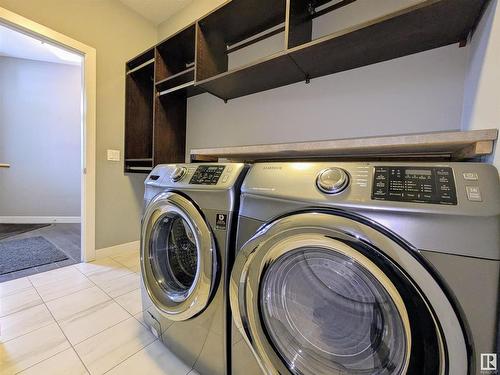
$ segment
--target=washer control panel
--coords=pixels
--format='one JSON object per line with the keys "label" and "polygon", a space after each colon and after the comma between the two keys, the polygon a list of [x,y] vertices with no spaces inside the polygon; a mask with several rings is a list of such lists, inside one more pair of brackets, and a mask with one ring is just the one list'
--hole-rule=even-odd
{"label": "washer control panel", "polygon": [[429,167],[399,166],[395,167],[387,166],[376,166],[374,170],[372,194],[372,199],[379,200],[424,203],[452,205],[457,205],[457,196],[454,177],[452,168],[446,167]]}
{"label": "washer control panel", "polygon": [[226,166],[216,165],[202,165],[197,167],[193,175],[190,180],[189,184],[206,185],[216,185],[218,182]]}

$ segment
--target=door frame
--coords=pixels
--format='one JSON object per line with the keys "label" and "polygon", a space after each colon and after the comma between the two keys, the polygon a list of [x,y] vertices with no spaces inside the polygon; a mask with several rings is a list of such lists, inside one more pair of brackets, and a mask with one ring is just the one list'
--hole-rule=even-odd
{"label": "door frame", "polygon": [[81,255],[81,260],[87,262],[95,259],[95,197],[96,141],[96,49],[8,10],[0,6],[0,23],[5,25],[25,34],[41,39],[81,55],[83,60],[82,67],[82,106],[81,129]]}

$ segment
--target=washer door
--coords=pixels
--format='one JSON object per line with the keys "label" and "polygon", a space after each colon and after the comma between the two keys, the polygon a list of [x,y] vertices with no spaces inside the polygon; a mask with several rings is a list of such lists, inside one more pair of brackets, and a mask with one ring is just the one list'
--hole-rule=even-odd
{"label": "washer door", "polygon": [[428,271],[411,252],[381,232],[359,221],[329,213],[310,212],[292,215],[269,224],[244,245],[237,257],[231,278],[230,289],[231,306],[236,324],[249,344],[265,373],[310,375],[327,374],[467,374],[468,356],[460,322],[446,295]]}
{"label": "washer door", "polygon": [[177,321],[188,319],[198,314],[207,307],[212,292],[215,288],[217,267],[216,253],[212,233],[200,212],[189,200],[176,193],[167,192],[159,195],[149,204],[144,215],[142,225],[141,252],[141,269],[145,287],[154,305],[169,319]]}

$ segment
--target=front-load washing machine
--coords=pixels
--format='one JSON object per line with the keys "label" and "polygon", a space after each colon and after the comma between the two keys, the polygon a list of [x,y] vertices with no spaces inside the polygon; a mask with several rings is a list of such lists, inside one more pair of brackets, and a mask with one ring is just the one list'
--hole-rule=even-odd
{"label": "front-load washing machine", "polygon": [[228,163],[224,164],[196,164],[158,165],[148,176],[145,183],[145,208],[142,222],[141,245],[141,259],[143,314],[144,321],[157,337],[180,359],[188,366],[203,375],[220,375],[226,373],[227,363],[226,324],[228,320],[227,286],[229,273],[227,256],[234,253],[235,232],[232,228],[235,221],[233,217],[238,208],[239,188],[246,169],[243,164]]}
{"label": "front-load washing machine", "polygon": [[494,373],[498,316],[500,257],[500,188],[498,172],[493,166],[474,163],[332,163],[328,162],[300,163],[257,163],[250,170],[243,184],[238,229],[238,251],[230,281],[230,300],[234,322],[237,328],[232,340],[232,374],[292,374],[309,375],[332,374],[385,374],[456,375]]}

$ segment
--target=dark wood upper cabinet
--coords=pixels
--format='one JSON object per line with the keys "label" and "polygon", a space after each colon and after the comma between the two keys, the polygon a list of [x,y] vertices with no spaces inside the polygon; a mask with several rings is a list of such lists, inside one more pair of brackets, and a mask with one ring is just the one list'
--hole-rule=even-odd
{"label": "dark wood upper cabinet", "polygon": [[127,172],[147,172],[156,164],[184,161],[187,98],[207,91],[224,100],[228,100],[278,87],[380,62],[455,43],[465,44],[469,36],[476,26],[489,0],[379,0],[375,7],[372,0],[231,0],[172,36],[126,63],[125,168]]}
{"label": "dark wood upper cabinet", "polygon": [[125,130],[125,173],[148,173],[155,165],[165,163],[183,162],[185,158],[185,142],[187,97],[201,93],[203,91],[194,85],[195,59],[195,25],[193,24],[127,63],[126,113]]}
{"label": "dark wood upper cabinet", "polygon": [[154,92],[154,50],[152,49],[131,60],[126,65],[126,91],[125,114],[125,172],[145,172],[151,169],[153,165],[153,114]]}

